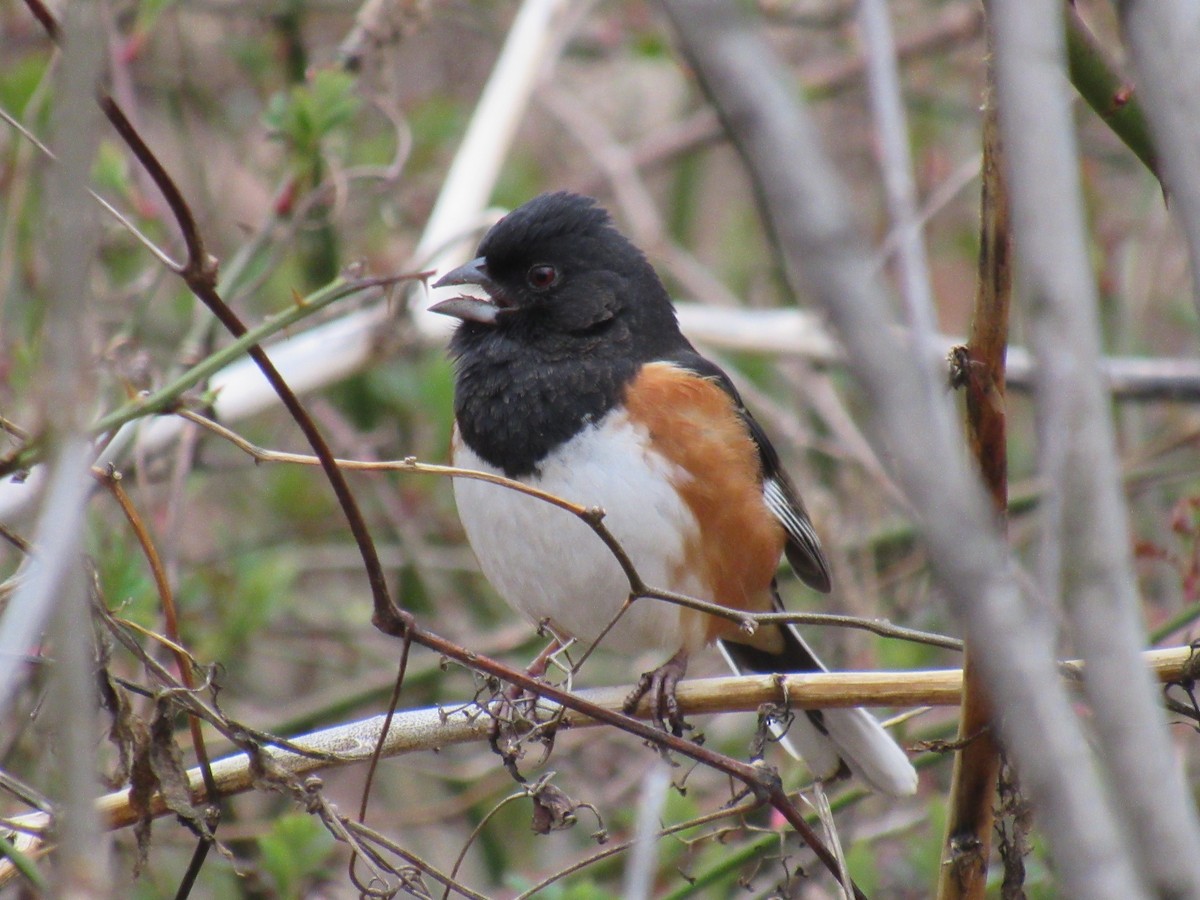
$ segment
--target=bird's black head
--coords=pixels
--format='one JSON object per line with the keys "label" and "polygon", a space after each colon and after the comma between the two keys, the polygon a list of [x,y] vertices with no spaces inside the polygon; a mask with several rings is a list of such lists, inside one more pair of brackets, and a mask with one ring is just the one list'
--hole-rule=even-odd
{"label": "bird's black head", "polygon": [[591,199],[568,193],[553,193],[537,197],[500,220],[480,242],[477,258],[444,276],[435,286],[477,285],[487,293],[487,299],[463,296],[440,302],[430,309],[461,319],[449,347],[456,358],[455,413],[463,442],[482,458],[514,478],[536,472],[547,455],[614,408],[644,363],[668,358],[691,347],[679,331],[667,292],[643,254],[614,228],[607,213]]}
{"label": "bird's black head", "polygon": [[488,301],[464,296],[436,304],[432,310],[462,319],[469,334],[487,330],[507,331],[510,337],[530,342],[547,352],[579,353],[606,343],[625,345],[627,352],[645,351],[665,340],[680,340],[674,312],[664,287],[643,254],[614,227],[607,212],[589,198],[565,192],[543,194],[505,216],[482,238],[476,259],[447,274],[434,286],[477,285],[486,290]]}

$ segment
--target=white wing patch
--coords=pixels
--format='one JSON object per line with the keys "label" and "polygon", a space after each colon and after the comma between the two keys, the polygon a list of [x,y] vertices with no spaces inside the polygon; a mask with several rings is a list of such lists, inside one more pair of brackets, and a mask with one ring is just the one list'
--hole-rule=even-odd
{"label": "white wing patch", "polygon": [[784,527],[790,539],[804,548],[816,559],[822,558],[819,539],[811,523],[801,516],[789,500],[780,482],[774,478],[767,478],[763,485],[764,500],[768,508]]}

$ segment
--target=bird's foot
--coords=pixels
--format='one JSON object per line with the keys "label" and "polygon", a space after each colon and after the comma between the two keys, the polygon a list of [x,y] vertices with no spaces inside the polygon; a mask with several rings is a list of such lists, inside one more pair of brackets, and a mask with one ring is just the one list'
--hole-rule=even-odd
{"label": "bird's foot", "polygon": [[[500,756],[506,769],[517,782],[524,783],[525,779],[518,770],[517,763],[524,755],[525,747],[531,738],[541,743],[543,751],[539,765],[552,753],[558,722],[557,714],[545,719],[540,713],[538,706],[540,699],[539,693],[512,683],[496,695],[488,709],[492,719],[489,734],[489,744],[494,753]],[[541,678],[545,673],[549,659],[560,649],[560,643],[555,639],[527,668],[525,673],[534,678]]]}
{"label": "bird's foot", "polygon": [[691,725],[685,721],[679,709],[676,693],[677,684],[685,675],[688,662],[687,651],[681,650],[660,667],[642,675],[637,685],[624,701],[623,709],[626,714],[633,714],[643,697],[649,697],[650,719],[677,737],[682,737],[685,730],[691,730]]}

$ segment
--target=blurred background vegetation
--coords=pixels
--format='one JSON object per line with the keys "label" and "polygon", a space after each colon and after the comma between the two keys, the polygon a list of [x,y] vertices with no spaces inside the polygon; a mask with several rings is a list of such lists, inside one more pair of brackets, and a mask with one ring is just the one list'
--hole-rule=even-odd
{"label": "blurred background vegetation", "polygon": [[[517,8],[514,2],[415,0],[390,4],[384,38],[345,66],[357,5],[336,0],[160,0],[110,5],[111,90],[184,190],[225,278],[225,298],[252,324],[350,270],[380,275],[421,269],[415,248]],[[198,433],[170,453],[126,461],[126,486],[155,537],[176,590],[183,643],[211,672],[227,715],[282,736],[379,712],[386,705],[400,649],[370,626],[371,602],[358,553],[319,470],[256,463],[229,445]],[[535,92],[491,200],[503,210],[553,188],[595,194],[652,259],[679,300],[764,308],[806,303],[787,293],[737,157],[721,136],[654,6],[632,0],[579,4],[560,35],[563,53]],[[834,560],[836,589],[819,607],[953,633],[900,504],[853,426],[856,410],[838,368],[797,357],[746,351],[722,355],[793,471]],[[975,0],[895,0],[893,13],[941,331],[962,336],[969,324],[977,266],[983,15]],[[1088,107],[1078,103],[1081,152],[1109,354],[1168,356],[1193,354],[1196,330],[1185,253],[1168,219],[1158,182]],[[412,475],[351,474],[399,601],[432,629],[469,647],[523,665],[542,643],[483,583],[456,519],[448,480]],[[389,297],[395,324],[379,335],[373,364],[306,399],[339,457],[446,461],[452,418],[452,369],[441,344],[406,324],[404,308],[428,303],[421,289]],[[98,320],[94,369],[103,413],[229,341],[202,306],[120,226],[107,221],[90,303]],[[1118,406],[1150,629],[1172,622],[1197,599],[1196,410],[1167,400]],[[884,247],[889,229],[850,0],[761,1],[768,33],[815,107],[870,242]],[[259,790],[227,801],[219,836],[231,854],[210,857],[194,896],[349,897],[346,850],[288,796]],[[0,414],[36,433],[35,379],[48,258],[34,226],[48,168],[30,144],[6,126],[0,134]],[[515,788],[493,754],[479,745],[385,761],[372,791],[370,824],[446,871],[478,825]],[[797,877],[813,860],[764,815],[689,830],[659,843],[658,891],[663,897],[826,896],[832,884]],[[932,753],[917,799],[888,803],[847,788],[838,816],[853,876],[869,895],[923,897],[935,883],[949,765]],[[535,836],[526,799],[492,814],[465,853],[459,877],[490,896],[512,896],[597,849],[595,818],[584,809],[574,830]],[[642,775],[656,754],[628,736],[593,731],[563,734],[544,767],[571,797],[595,805],[612,840],[630,836]],[[161,631],[160,599],[136,538],[107,493],[91,502],[87,547],[104,601],[124,618]],[[22,4],[0,7],[0,108],[42,134],[55,101],[50,76],[56,51]],[[95,188],[156,240],[172,247],[176,229],[157,192],[114,134],[105,133],[94,175]],[[134,881],[135,841],[119,833],[118,896],[172,896],[196,838],[168,818],[156,823],[146,868]],[[0,728],[0,768],[44,787],[51,744],[38,719],[45,675],[33,664],[18,704]],[[812,635],[835,667],[900,669],[957,665],[955,654],[832,628]],[[415,649],[401,707],[462,703],[481,687],[471,673]],[[1011,394],[1012,539],[1019,548],[1032,539],[1019,511],[1035,499],[1032,420],[1021,392]],[[669,825],[718,808],[731,794],[725,778],[683,767],[662,816]],[[575,872],[537,896],[574,899],[620,895],[623,855]],[[235,426],[260,446],[307,452],[293,421],[276,410]],[[754,720],[732,715],[702,722],[713,746],[745,757]],[[326,774],[327,794],[345,810],[355,809],[366,778],[361,765]],[[899,728],[903,741],[951,737],[955,710],[923,713]],[[588,684],[623,684],[643,669],[626,659],[601,657],[587,671]],[[1080,12],[1120,62],[1110,5],[1080,1]],[[108,671],[136,685],[146,680],[135,661],[114,648]],[[1030,896],[1052,896],[1036,848],[1027,872]],[[794,609],[815,609],[817,601],[789,577],[783,589]],[[22,555],[6,543],[0,549],[3,576],[15,574]],[[799,767],[772,756],[791,786],[806,781]],[[319,315],[338,318],[363,301],[350,298]],[[25,807],[0,793],[0,813],[15,814]],[[1186,621],[1159,637],[1186,643]],[[150,702],[131,694],[135,713],[149,717]],[[1017,309],[1012,342],[1023,343]]]}

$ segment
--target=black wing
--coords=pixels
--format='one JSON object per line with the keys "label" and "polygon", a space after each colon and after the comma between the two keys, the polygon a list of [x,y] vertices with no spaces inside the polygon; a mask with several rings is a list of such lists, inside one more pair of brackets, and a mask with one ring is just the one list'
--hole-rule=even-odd
{"label": "black wing", "polygon": [[805,584],[821,593],[831,591],[829,567],[818,537],[797,491],[781,465],[778,454],[763,429],[746,408],[730,378],[717,366],[689,348],[664,360],[717,383],[732,398],[757,448],[762,466],[763,494],[766,505],[784,527],[787,535],[785,554],[793,569]]}

